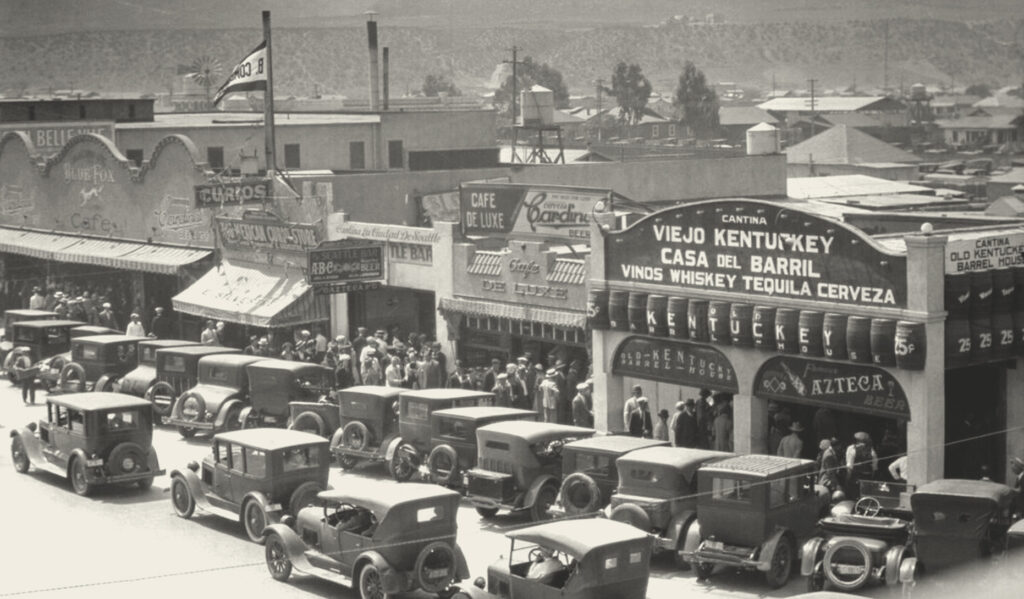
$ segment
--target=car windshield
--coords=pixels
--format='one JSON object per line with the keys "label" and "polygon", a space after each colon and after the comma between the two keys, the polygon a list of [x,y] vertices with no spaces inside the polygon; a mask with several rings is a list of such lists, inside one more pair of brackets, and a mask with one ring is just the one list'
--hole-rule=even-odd
{"label": "car windshield", "polygon": [[134,430],[138,429],[140,425],[140,417],[137,410],[117,410],[105,413],[101,420],[104,432],[120,432]]}
{"label": "car windshield", "polygon": [[167,356],[164,362],[164,370],[167,372],[178,373],[182,373],[186,372],[186,365],[185,358],[181,356]]}
{"label": "car windshield", "polygon": [[155,361],[156,348],[150,347],[141,347],[140,349],[139,364],[153,364]]}
{"label": "car windshield", "polygon": [[752,503],[752,485],[751,481],[728,478],[714,477],[712,483],[712,499],[716,501],[721,501],[737,503]]}
{"label": "car windshield", "polygon": [[296,384],[302,389],[312,391],[321,392],[329,390],[331,386],[327,381],[325,376],[320,373],[311,373],[309,374],[301,375],[296,378]]}
{"label": "car windshield", "polygon": [[307,446],[285,449],[283,455],[283,469],[285,472],[314,467],[319,466],[319,453],[316,446]]}
{"label": "car windshield", "polygon": [[14,340],[20,342],[33,342],[35,338],[34,334],[32,329],[25,327],[20,327],[15,329]]}
{"label": "car windshield", "polygon": [[45,330],[48,344],[61,343],[67,343],[70,333],[67,329],[55,327],[50,327]]}

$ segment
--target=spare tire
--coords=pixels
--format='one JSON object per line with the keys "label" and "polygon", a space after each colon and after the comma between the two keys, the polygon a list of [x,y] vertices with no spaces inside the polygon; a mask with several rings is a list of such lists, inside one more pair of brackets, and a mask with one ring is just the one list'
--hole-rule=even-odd
{"label": "spare tire", "polygon": [[455,552],[447,543],[440,541],[435,541],[423,548],[417,557],[414,568],[415,576],[420,588],[429,593],[439,593],[449,587],[450,583],[455,579],[457,566]]}
{"label": "spare tire", "polygon": [[326,437],[326,426],[323,418],[318,413],[307,411],[301,413],[293,419],[289,429],[309,432],[322,437]]}
{"label": "spare tire", "polygon": [[[822,567],[825,575],[831,584],[844,591],[849,591],[858,589],[867,581],[871,573],[872,559],[871,553],[863,543],[853,538],[846,538],[833,541],[825,551]],[[840,551],[851,552],[858,554],[862,565],[861,571],[853,578],[835,571],[839,565],[850,566],[857,566],[857,564],[844,563],[840,564],[834,562]]]}
{"label": "spare tire", "polygon": [[170,415],[176,398],[176,393],[174,389],[168,382],[162,381],[158,381],[147,389],[143,398],[152,403],[155,413],[161,417],[166,417]]}
{"label": "spare tire", "polygon": [[58,380],[58,387],[62,392],[71,393],[80,393],[86,391],[86,377],[84,369],[81,365],[74,362],[70,362],[61,369]]}
{"label": "spare tire", "polygon": [[649,532],[651,528],[651,521],[649,515],[641,508],[634,504],[625,503],[614,508],[609,515],[610,519],[629,524],[645,532]]}
{"label": "spare tire", "polygon": [[430,453],[428,457],[427,464],[433,481],[438,484],[447,485],[457,484],[460,471],[456,450],[447,444],[442,444],[434,448]]}
{"label": "spare tire", "polygon": [[603,500],[601,492],[593,478],[583,472],[575,472],[566,477],[563,482],[560,490],[562,506],[566,514],[574,516],[596,512],[603,507]]}
{"label": "spare tire", "polygon": [[345,425],[342,435],[342,444],[347,449],[357,451],[363,451],[370,445],[371,439],[370,432],[367,426],[363,423],[359,421],[352,421]]}
{"label": "spare tire", "polygon": [[[194,422],[198,422],[203,420],[206,413],[206,404],[204,399],[199,393],[193,392],[185,392],[177,401],[179,418],[183,421]],[[186,405],[191,405],[191,406],[186,414]]]}
{"label": "spare tire", "polygon": [[296,488],[291,494],[289,499],[288,508],[290,514],[297,515],[299,510],[310,505],[317,505],[317,496],[323,489],[317,482],[311,481],[307,481]]}
{"label": "spare tire", "polygon": [[127,442],[116,445],[106,460],[107,469],[111,475],[116,476],[120,475],[146,471],[148,467],[147,457],[148,453],[138,444],[130,442]]}

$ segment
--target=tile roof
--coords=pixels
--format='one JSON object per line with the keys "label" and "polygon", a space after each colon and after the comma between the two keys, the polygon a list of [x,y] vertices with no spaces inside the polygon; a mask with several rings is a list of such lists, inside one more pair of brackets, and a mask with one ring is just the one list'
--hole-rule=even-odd
{"label": "tile roof", "polygon": [[473,261],[467,269],[468,274],[492,276],[501,275],[503,258],[508,251],[478,251],[474,254]]}
{"label": "tile roof", "polygon": [[910,153],[895,147],[855,128],[844,125],[837,125],[785,150],[788,164],[837,164],[852,165],[866,163],[919,163],[921,159]]}
{"label": "tile roof", "polygon": [[555,260],[553,267],[546,277],[547,282],[576,285],[581,285],[586,281],[587,273],[586,263],[584,260],[559,258]]}

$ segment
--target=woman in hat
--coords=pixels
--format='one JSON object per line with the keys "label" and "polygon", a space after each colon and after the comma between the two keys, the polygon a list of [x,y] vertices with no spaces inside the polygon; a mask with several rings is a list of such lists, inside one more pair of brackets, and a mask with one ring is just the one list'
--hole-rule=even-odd
{"label": "woman in hat", "polygon": [[804,429],[802,423],[798,421],[794,421],[789,427],[790,433],[782,438],[777,449],[777,456],[796,458],[800,458],[803,450],[803,442],[799,435]]}

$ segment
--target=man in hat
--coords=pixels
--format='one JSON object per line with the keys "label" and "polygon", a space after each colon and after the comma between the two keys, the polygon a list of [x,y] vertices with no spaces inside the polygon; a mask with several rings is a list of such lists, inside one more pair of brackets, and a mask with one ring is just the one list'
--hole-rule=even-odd
{"label": "man in hat", "polygon": [[776,452],[778,456],[793,458],[800,458],[803,447],[803,442],[799,435],[804,429],[802,423],[798,421],[794,421],[789,428],[789,434],[784,437],[780,442]]}
{"label": "man in hat", "polygon": [[98,315],[98,321],[99,325],[115,330],[119,330],[119,328],[110,303],[106,302],[102,304],[102,309]]}
{"label": "man in hat", "polygon": [[423,377],[424,388],[431,389],[444,387],[444,381],[445,373],[437,357],[437,353],[432,349],[425,351],[426,355],[422,363]]}
{"label": "man in hat", "polygon": [[506,364],[506,369],[505,373],[507,377],[511,391],[511,407],[522,408],[526,405],[526,396],[527,396],[525,384],[519,375],[519,369],[517,363],[511,363]]}
{"label": "man in hat", "polygon": [[342,352],[338,357],[338,362],[335,371],[335,381],[337,389],[345,389],[354,385],[354,377],[351,365],[351,355]]}
{"label": "man in hat", "polygon": [[692,398],[687,398],[684,402],[683,410],[679,415],[676,421],[674,429],[674,434],[677,447],[696,448],[698,441],[698,428],[696,416],[696,401]]}
{"label": "man in hat", "polygon": [[358,357],[362,355],[362,351],[366,344],[369,336],[367,327],[359,326],[357,329],[357,335],[352,339],[353,355]]}
{"label": "man in hat", "polygon": [[577,384],[576,388],[577,392],[572,401],[572,414],[573,424],[579,427],[592,428],[594,424],[594,415],[593,411],[591,390],[589,384],[582,382]]}
{"label": "man in hat", "polygon": [[254,334],[249,336],[249,344],[243,349],[243,353],[247,355],[256,355],[256,351],[258,350],[258,344],[259,336]]}
{"label": "man in hat", "polygon": [[711,429],[711,425],[713,418],[712,392],[706,388],[702,388],[699,392],[699,396],[696,401],[695,410],[698,426],[698,447],[705,449],[710,447]]}
{"label": "man in hat", "polygon": [[485,375],[484,384],[484,388],[487,390],[493,389],[497,382],[497,375],[503,373],[502,362],[498,357],[491,360],[491,366]]}
{"label": "man in hat", "polygon": [[46,297],[43,293],[41,288],[36,285],[33,289],[33,293],[29,300],[29,309],[37,310],[41,310],[45,309],[46,303]]}
{"label": "man in hat", "polygon": [[545,379],[545,370],[542,364],[536,363],[531,369],[534,374],[534,386],[530,389],[533,409],[539,414],[543,414],[543,393],[541,390],[541,386]]}
{"label": "man in hat", "polygon": [[649,403],[647,397],[640,397],[636,399],[637,409],[632,412],[630,417],[629,434],[634,437],[651,438],[653,431],[653,425],[651,415],[649,409]]}
{"label": "man in hat", "polygon": [[461,359],[455,359],[455,368],[448,380],[447,385],[448,388],[472,390],[474,387],[471,375]]}
{"label": "man in hat", "polygon": [[262,357],[270,357],[271,354],[269,340],[267,337],[260,337],[257,343],[257,347],[254,355]]}
{"label": "man in hat", "polygon": [[222,321],[218,321],[215,326],[215,331],[217,339],[217,345],[222,346],[226,346],[226,324]]}
{"label": "man in hat", "polygon": [[512,389],[509,382],[507,373],[501,373],[496,376],[496,385],[491,391],[494,395],[494,405],[501,407],[511,407],[513,399],[512,396]]}
{"label": "man in hat", "polygon": [[126,327],[126,335],[130,336],[145,337],[145,331],[140,319],[140,314],[133,312],[130,316],[130,321]]}
{"label": "man in hat", "polygon": [[558,423],[558,406],[560,399],[560,392],[556,382],[556,370],[553,368],[546,371],[544,379],[539,388],[543,410],[544,422]]}
{"label": "man in hat", "polygon": [[676,402],[675,407],[675,411],[672,413],[668,422],[668,431],[670,444],[675,447],[677,446],[675,434],[674,432],[676,428],[677,421],[684,410],[685,402],[681,400]]}
{"label": "man in hat", "polygon": [[1011,470],[1014,476],[1011,487],[1019,494],[1018,499],[1020,498],[1020,494],[1024,492],[1024,460],[1018,457],[1013,457],[1011,460]]}
{"label": "man in hat", "polygon": [[839,461],[831,442],[831,438],[824,438],[820,440],[817,461],[819,470],[817,480],[817,484],[827,488],[830,494],[838,490],[840,486],[839,479]]}
{"label": "man in hat", "polygon": [[164,339],[171,338],[173,334],[173,325],[169,317],[165,315],[165,309],[159,306],[155,308],[155,315],[151,322],[150,331],[152,335],[159,339]]}
{"label": "man in hat", "polygon": [[854,442],[846,449],[845,460],[847,471],[847,496],[851,499],[859,498],[859,481],[863,479],[872,480],[878,469],[878,457],[873,447],[870,436],[865,432],[861,431],[854,434]]}
{"label": "man in hat", "polygon": [[643,397],[642,387],[639,385],[634,385],[631,390],[631,396],[625,399],[623,410],[623,428],[625,431],[629,431],[632,413],[638,408],[638,400]]}

